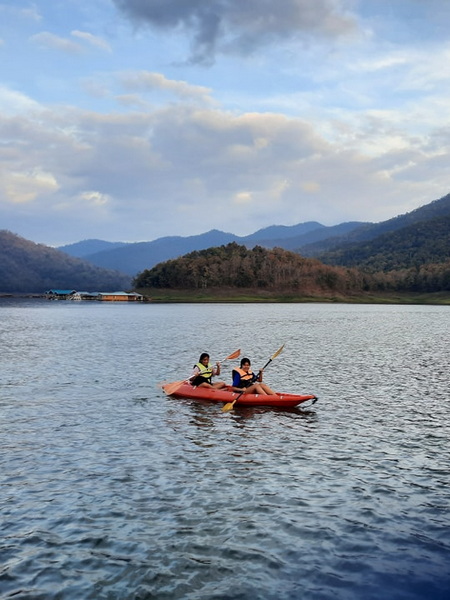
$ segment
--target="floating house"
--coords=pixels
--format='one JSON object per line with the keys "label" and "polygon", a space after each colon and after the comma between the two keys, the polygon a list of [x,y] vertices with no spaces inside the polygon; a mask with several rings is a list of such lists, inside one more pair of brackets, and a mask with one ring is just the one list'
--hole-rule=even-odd
{"label": "floating house", "polygon": [[113,292],[93,292],[70,290],[51,289],[45,292],[45,296],[49,299],[54,300],[69,300],[80,301],[85,300],[89,301],[98,300],[96,301],[129,302],[144,301],[144,296],[140,294],[132,292],[128,293],[123,291]]}
{"label": "floating house", "polygon": [[53,289],[45,292],[45,296],[49,299],[54,300],[62,299],[63,300],[70,299],[75,293],[76,295],[76,290]]}
{"label": "floating house", "polygon": [[143,296],[140,294],[132,292],[131,293],[123,292],[113,292],[109,293],[98,293],[98,300],[105,301],[121,301],[130,302],[143,301]]}
{"label": "floating house", "polygon": [[78,301],[83,300],[98,300],[99,293],[97,292],[78,291],[69,298],[69,299]]}

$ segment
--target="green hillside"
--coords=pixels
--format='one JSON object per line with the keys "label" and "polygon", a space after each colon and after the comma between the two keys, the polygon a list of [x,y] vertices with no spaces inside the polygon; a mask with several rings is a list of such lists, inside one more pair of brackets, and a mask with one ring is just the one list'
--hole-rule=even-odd
{"label": "green hillside", "polygon": [[280,248],[266,249],[256,245],[251,250],[234,242],[227,245],[189,253],[180,258],[161,263],[137,276],[134,282],[137,289],[170,289],[175,290],[183,289],[198,290],[227,288],[284,291],[293,291],[306,295],[317,295],[333,293],[346,294],[360,291],[367,285],[365,276],[353,269],[325,265],[317,260],[302,257],[297,254]]}
{"label": "green hillside", "polygon": [[[425,262],[419,266],[386,270],[366,269],[345,266],[327,265],[316,259],[302,257],[296,253],[279,248],[266,249],[259,246],[249,249],[234,242],[228,245],[190,253],[182,257],[161,263],[149,270],[145,270],[135,278],[134,283],[137,290],[150,296],[161,289],[170,292],[186,290],[196,294],[221,290],[224,297],[230,296],[230,290],[234,290],[236,298],[244,294],[256,296],[262,291],[283,296],[320,298],[362,296],[371,293],[377,294],[408,293],[433,293],[450,291],[450,260],[440,263]],[[180,295],[172,293],[173,298]]]}
{"label": "green hillside", "polygon": [[392,232],[382,234],[370,241],[344,245],[336,250],[321,254],[320,258],[325,264],[358,267],[370,272],[417,268],[430,263],[437,264],[444,263],[450,259],[450,215],[446,216],[441,216],[407,226]]}
{"label": "green hillside", "polygon": [[310,256],[318,258],[321,260],[330,252],[338,251],[350,244],[356,249],[356,244],[363,244],[384,235],[410,227],[425,222],[433,221],[450,216],[450,194],[433,201],[410,212],[376,224],[364,224],[343,235],[329,237],[322,241],[298,246],[295,250],[305,256]]}
{"label": "green hillside", "polygon": [[74,258],[60,251],[41,244],[34,243],[5,230],[0,230],[0,293],[42,293],[51,288],[70,289],[93,291],[110,291],[129,288],[131,282],[129,277],[117,272],[105,270],[94,266],[80,259]]}

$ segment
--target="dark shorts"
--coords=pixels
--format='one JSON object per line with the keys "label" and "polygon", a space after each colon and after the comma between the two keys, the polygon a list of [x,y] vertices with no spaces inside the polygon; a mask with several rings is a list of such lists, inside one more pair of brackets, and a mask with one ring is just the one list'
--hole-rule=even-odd
{"label": "dark shorts", "polygon": [[192,385],[194,386],[198,386],[202,383],[207,382],[205,383],[211,384],[211,380],[206,378],[202,376],[198,376],[192,381]]}
{"label": "dark shorts", "polygon": [[239,387],[244,389],[250,387],[255,382],[249,381],[241,381]]}

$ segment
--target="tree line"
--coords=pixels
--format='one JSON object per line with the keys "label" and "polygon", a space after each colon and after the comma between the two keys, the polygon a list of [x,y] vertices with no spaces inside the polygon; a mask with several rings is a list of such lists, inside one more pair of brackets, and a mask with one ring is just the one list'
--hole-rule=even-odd
{"label": "tree line", "polygon": [[211,288],[250,288],[284,292],[289,291],[304,295],[319,295],[323,293],[330,293],[347,295],[368,292],[408,291],[417,292],[450,291],[450,260],[438,264],[428,263],[409,268],[382,270],[366,270],[355,267],[350,267],[327,265],[316,259],[303,257],[293,252],[279,248],[267,249],[257,245],[251,249],[233,242],[227,245],[189,253],[182,257],[161,263],[150,269],[138,274],[134,281],[135,288],[142,290],[150,288],[197,290]]}
{"label": "tree line", "polygon": [[257,245],[251,249],[233,242],[227,245],[189,253],[182,257],[161,263],[149,270],[145,270],[135,278],[134,284],[137,289],[152,288],[177,289],[234,288],[253,288],[284,291],[291,290],[301,293],[318,293],[331,290],[343,293],[349,293],[360,290],[366,284],[364,275],[355,269],[349,268],[328,266],[315,259],[304,258],[297,254],[280,248],[267,249]]}

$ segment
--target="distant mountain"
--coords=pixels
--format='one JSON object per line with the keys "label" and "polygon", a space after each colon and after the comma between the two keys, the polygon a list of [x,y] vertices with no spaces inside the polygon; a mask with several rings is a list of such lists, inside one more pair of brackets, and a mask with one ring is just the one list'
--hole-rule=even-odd
{"label": "distant mountain", "polygon": [[368,223],[354,222],[348,222],[333,226],[326,227],[322,225],[314,230],[308,231],[303,234],[292,237],[287,237],[283,239],[262,239],[258,241],[258,244],[264,247],[280,247],[287,250],[291,250],[303,254],[303,248],[307,247],[311,244],[339,236],[345,235]]}
{"label": "distant mountain", "polygon": [[56,249],[29,241],[5,230],[0,230],[0,292],[42,293],[52,288],[94,291],[112,291],[129,289],[131,281],[130,276],[114,271],[102,269],[78,258],[72,257]]}
{"label": "distant mountain", "polygon": [[111,242],[95,239],[90,239],[59,247],[58,249],[72,256],[82,258],[89,255],[125,246],[126,242]]}
{"label": "distant mountain", "polygon": [[[357,260],[348,256],[354,251],[357,255],[357,246],[381,238],[372,248],[367,247],[361,256],[361,264],[365,269],[370,262],[369,253],[380,253],[378,246],[388,243],[387,239],[382,237],[410,226],[442,217],[450,214],[450,194],[403,215],[378,223],[347,222],[331,227],[327,227],[315,221],[307,222],[291,226],[275,225],[261,229],[249,235],[242,237],[216,230],[195,236],[183,237],[179,236],[163,237],[150,242],[128,243],[114,243],[97,240],[88,240],[60,248],[71,255],[75,252],[91,263],[102,268],[114,269],[134,277],[145,269],[150,269],[159,263],[182,256],[190,252],[202,250],[235,242],[250,249],[257,245],[267,248],[277,247],[296,252],[306,257],[314,257],[326,263],[346,266],[357,264]],[[402,264],[400,256],[397,263],[394,258],[389,264]],[[101,249],[91,253],[92,248]]]}
{"label": "distant mountain", "polygon": [[439,264],[450,260],[450,194],[442,198],[408,213],[378,224],[359,228],[343,238],[328,239],[328,243],[333,245],[327,252],[312,253],[321,261],[331,265],[352,266],[372,271],[386,271],[420,267],[426,264]]}
{"label": "distant mountain", "polygon": [[441,198],[410,212],[376,224],[367,223],[359,226],[348,232],[343,235],[331,236],[321,241],[312,243],[298,248],[303,255],[320,258],[322,254],[344,246],[348,244],[356,244],[362,242],[367,242],[387,233],[399,230],[405,227],[450,214],[450,194]]}
{"label": "distant mountain", "polygon": [[85,259],[98,266],[106,268],[113,268],[130,275],[134,275],[162,261],[178,257],[188,252],[207,248],[216,245],[226,244],[237,239],[234,235],[214,230],[200,235],[188,237],[173,236],[160,238],[150,242],[129,243],[122,247],[85,256]]}
{"label": "distant mountain", "polygon": [[91,242],[99,243],[99,240],[89,240],[73,245],[59,248],[71,255],[74,246],[77,253],[93,264],[105,268],[112,268],[134,276],[146,269],[149,269],[161,262],[182,256],[187,253],[236,242],[250,248],[259,245],[268,248],[279,247],[287,249],[299,248],[303,243],[307,243],[352,230],[362,224],[358,222],[342,224],[334,227],[327,227],[316,222],[309,222],[290,226],[282,226],[276,225],[261,229],[250,235],[241,237],[217,230],[212,230],[203,234],[188,237],[174,236],[160,238],[149,242],[128,243],[111,249],[107,247],[101,251],[90,254],[88,250],[91,246]]}
{"label": "distant mountain", "polygon": [[403,269],[416,268],[429,264],[436,265],[450,260],[450,214],[446,216],[440,216],[433,219],[412,224],[397,230],[380,235],[373,240],[345,245],[332,251],[320,255],[320,260],[330,265],[354,267],[372,272],[381,271],[385,272]]}
{"label": "distant mountain", "polygon": [[256,231],[255,233],[239,238],[240,242],[245,244],[247,246],[250,244],[262,245],[261,242],[266,240],[270,243],[275,240],[284,240],[303,236],[311,232],[327,228],[318,222],[310,221],[291,226],[277,225],[273,225]]}

